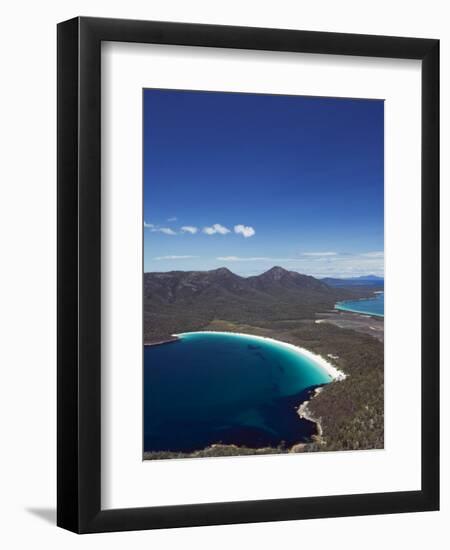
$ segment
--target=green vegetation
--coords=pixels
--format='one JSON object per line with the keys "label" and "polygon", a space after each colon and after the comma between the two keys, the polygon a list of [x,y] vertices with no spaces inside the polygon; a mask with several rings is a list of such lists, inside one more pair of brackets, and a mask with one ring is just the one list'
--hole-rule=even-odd
{"label": "green vegetation", "polygon": [[164,273],[144,273],[144,343],[152,343],[167,339],[174,333],[200,330],[215,319],[225,319],[233,323],[246,323],[250,325],[267,328],[294,326],[300,320],[315,318],[315,313],[332,309],[337,301],[371,295],[371,288],[343,289],[332,288],[317,279],[275,267],[259,276],[245,278],[237,275],[225,268],[201,272],[190,272],[176,271]]}
{"label": "green vegetation", "polygon": [[328,323],[301,322],[294,328],[265,329],[244,324],[236,325],[228,322],[216,321],[209,325],[205,330],[218,330],[241,332],[269,337],[299,346],[326,357],[330,354],[339,357],[331,362],[348,376],[345,380],[326,385],[321,392],[310,401],[308,408],[311,417],[320,423],[323,432],[321,438],[317,439],[310,450],[347,450],[384,448],[384,344],[374,338],[351,330],[342,329]]}
{"label": "green vegetation", "polygon": [[233,445],[214,444],[204,449],[190,453],[164,451],[154,452],[144,452],[144,460],[153,459],[184,458],[220,457],[233,456],[255,455],[272,454],[279,454],[287,451],[283,445],[275,448],[271,447],[267,447],[256,449],[245,447],[240,447]]}
{"label": "green vegetation", "polygon": [[[282,446],[276,448],[252,449],[227,445],[215,445],[191,454],[166,452],[144,454],[144,458],[172,458],[210,456],[224,456],[274,453],[371,449],[384,448],[384,344],[372,336],[326,323],[314,323],[315,313],[333,307],[337,296],[352,292],[346,289],[330,289],[307,280],[286,278],[281,285],[278,276],[274,281],[267,280],[255,290],[246,286],[234,288],[218,284],[215,277],[199,291],[195,283],[189,282],[186,293],[180,298],[174,289],[168,291],[166,285],[164,298],[147,288],[144,319],[146,341],[156,341],[169,338],[172,333],[200,330],[239,332],[269,337],[305,348],[326,358],[329,354],[338,359],[329,360],[348,376],[345,380],[328,384],[307,404],[308,416],[318,422],[322,433],[314,437],[312,442],[287,449]],[[366,295],[370,290],[364,289]]]}

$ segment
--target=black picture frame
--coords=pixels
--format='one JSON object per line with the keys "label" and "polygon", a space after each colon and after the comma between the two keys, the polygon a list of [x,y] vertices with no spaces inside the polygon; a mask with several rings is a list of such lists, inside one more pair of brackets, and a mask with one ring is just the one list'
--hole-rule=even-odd
{"label": "black picture frame", "polygon": [[[57,525],[77,533],[86,533],[315,518],[439,510],[439,40],[426,39],[162,22],[78,17],[58,24],[58,173],[58,308],[57,495]],[[421,490],[413,491],[215,503],[101,510],[101,424],[100,403],[101,389],[100,346],[101,326],[100,215],[101,209],[100,170],[101,164],[100,131],[101,122],[100,53],[102,41],[146,43],[392,58],[418,59],[422,61],[422,281],[421,469]]]}

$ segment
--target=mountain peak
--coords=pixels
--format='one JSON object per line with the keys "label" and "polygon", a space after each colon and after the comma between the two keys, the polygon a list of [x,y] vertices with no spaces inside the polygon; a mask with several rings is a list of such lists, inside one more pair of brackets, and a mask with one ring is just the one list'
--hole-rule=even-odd
{"label": "mountain peak", "polygon": [[284,275],[290,273],[287,270],[279,266],[274,266],[262,274],[260,275],[263,276],[269,276],[277,280],[278,279]]}
{"label": "mountain peak", "polygon": [[219,275],[234,275],[234,273],[229,270],[229,269],[225,267],[221,267],[210,271],[212,272]]}

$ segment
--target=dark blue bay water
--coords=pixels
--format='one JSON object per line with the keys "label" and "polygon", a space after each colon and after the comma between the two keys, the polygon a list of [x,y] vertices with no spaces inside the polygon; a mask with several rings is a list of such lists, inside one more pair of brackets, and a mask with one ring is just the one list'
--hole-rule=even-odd
{"label": "dark blue bay water", "polygon": [[250,336],[225,333],[200,333],[183,334],[178,341],[144,348],[144,451],[168,450],[188,452],[204,448],[213,443],[237,444],[255,448],[268,445],[276,446],[283,441],[289,446],[299,442],[309,440],[316,428],[312,422],[299,418],[296,408],[308,398],[312,388],[331,382],[331,376],[314,360],[283,344]]}
{"label": "dark blue bay water", "polygon": [[373,298],[357,300],[338,302],[335,307],[337,310],[347,311],[377,316],[384,317],[384,292],[380,292],[375,294]]}

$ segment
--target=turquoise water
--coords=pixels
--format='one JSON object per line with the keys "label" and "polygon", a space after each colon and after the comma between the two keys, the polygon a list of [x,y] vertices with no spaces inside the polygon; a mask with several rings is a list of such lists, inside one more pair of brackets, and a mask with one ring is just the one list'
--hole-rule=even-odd
{"label": "turquoise water", "polygon": [[377,316],[384,317],[384,292],[380,292],[375,294],[373,298],[358,300],[338,302],[335,306],[336,309],[344,311],[347,311]]}
{"label": "turquoise water", "polygon": [[204,448],[213,443],[237,444],[255,448],[268,445],[276,446],[283,441],[289,446],[309,439],[316,429],[314,423],[299,418],[296,408],[308,398],[313,388],[330,382],[331,376],[313,360],[279,343],[259,339],[249,335],[238,335],[226,333],[186,333],[176,342],[144,347],[144,451],[160,451],[164,450],[189,452]]}

